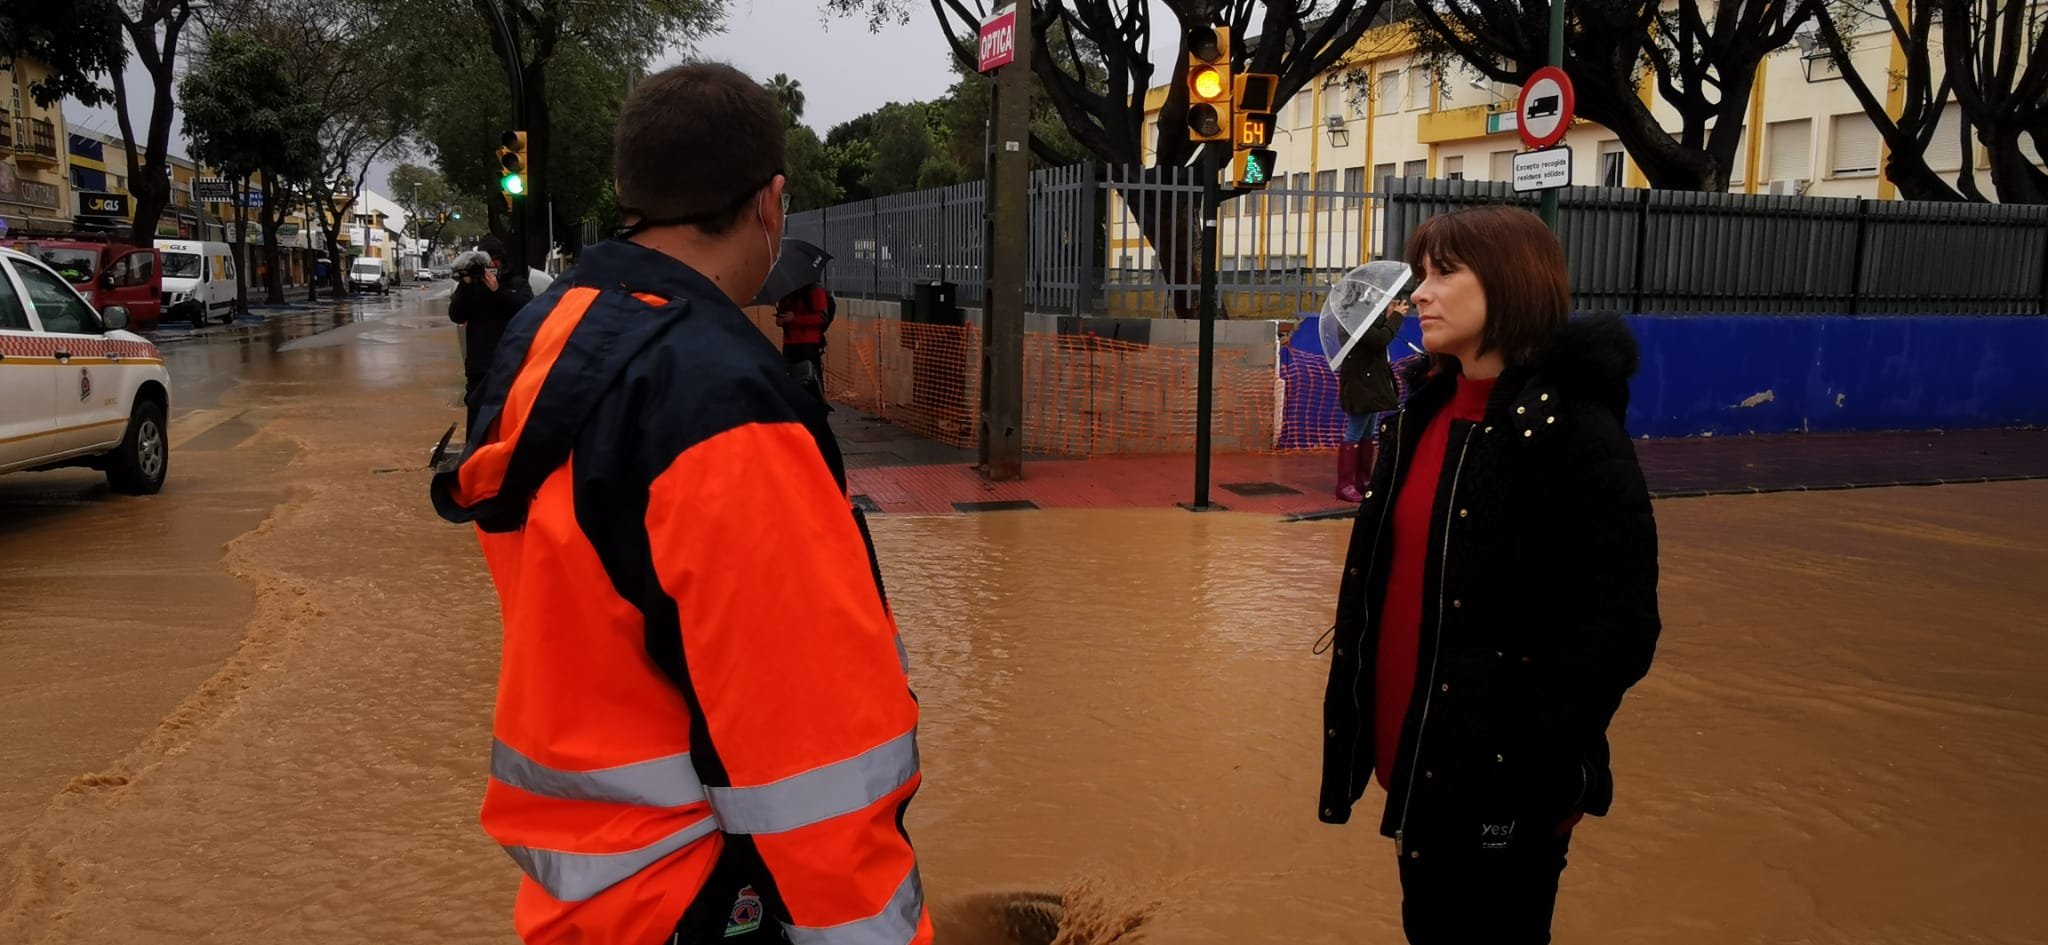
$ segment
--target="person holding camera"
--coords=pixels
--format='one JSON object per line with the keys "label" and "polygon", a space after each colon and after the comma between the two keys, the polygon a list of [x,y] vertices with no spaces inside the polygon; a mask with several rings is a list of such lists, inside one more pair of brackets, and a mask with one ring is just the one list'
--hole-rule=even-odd
{"label": "person holding camera", "polygon": [[498,277],[504,261],[505,247],[495,235],[486,235],[479,243],[479,250],[466,253],[456,259],[453,267],[458,284],[450,300],[449,317],[454,324],[467,326],[467,342],[464,356],[466,380],[464,398],[468,425],[474,425],[478,410],[478,392],[490,370],[495,353],[509,323],[534,296],[529,279],[508,279],[502,285]]}

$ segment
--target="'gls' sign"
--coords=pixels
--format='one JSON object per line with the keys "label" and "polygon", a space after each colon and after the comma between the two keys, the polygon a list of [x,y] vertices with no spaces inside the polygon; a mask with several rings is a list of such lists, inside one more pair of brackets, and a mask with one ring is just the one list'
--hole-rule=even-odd
{"label": "'gls' sign", "polygon": [[979,36],[979,71],[985,73],[1014,61],[1015,7],[1008,7],[981,24]]}
{"label": "'gls' sign", "polygon": [[129,211],[128,195],[99,192],[80,192],[78,196],[81,215],[100,217],[126,217]]}

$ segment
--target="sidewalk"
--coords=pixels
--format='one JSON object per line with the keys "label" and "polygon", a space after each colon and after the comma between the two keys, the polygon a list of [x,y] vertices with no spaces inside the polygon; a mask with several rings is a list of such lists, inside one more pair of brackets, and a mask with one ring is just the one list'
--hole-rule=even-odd
{"label": "sidewalk", "polygon": [[[1653,495],[1662,498],[2048,478],[2048,430],[1990,430],[1638,440],[1637,452]],[[987,483],[974,468],[975,452],[934,443],[848,407],[836,406],[832,419],[849,467],[849,488],[863,508],[884,513],[936,514],[1039,508],[1169,507],[1192,500],[1194,468],[1192,456],[1120,457],[1085,460],[1027,459],[1022,481]],[[1351,511],[1333,498],[1334,453],[1219,454],[1212,459],[1210,501],[1231,510],[1290,516],[1346,515]]]}

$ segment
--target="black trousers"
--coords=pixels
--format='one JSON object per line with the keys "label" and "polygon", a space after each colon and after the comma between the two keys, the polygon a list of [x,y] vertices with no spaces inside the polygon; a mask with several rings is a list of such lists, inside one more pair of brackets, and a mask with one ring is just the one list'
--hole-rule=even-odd
{"label": "black trousers", "polygon": [[1403,891],[1402,920],[1407,939],[1411,945],[1546,945],[1551,941],[1550,928],[1561,873],[1565,866],[1570,834],[1538,835],[1497,850],[1474,849],[1464,852],[1399,859],[1399,873]]}
{"label": "black trousers", "polygon": [[463,433],[465,439],[475,424],[479,408],[478,395],[487,375],[483,373],[467,373],[463,399],[466,409],[466,420]]}

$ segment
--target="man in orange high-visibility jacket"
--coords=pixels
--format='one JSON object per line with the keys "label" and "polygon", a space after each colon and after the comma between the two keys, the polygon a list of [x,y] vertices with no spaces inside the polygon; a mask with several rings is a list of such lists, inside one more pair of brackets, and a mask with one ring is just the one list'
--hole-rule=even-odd
{"label": "man in orange high-visibility jacket", "polygon": [[518,935],[535,945],[683,945],[787,940],[798,945],[929,945],[932,932],[903,815],[918,786],[917,708],[865,526],[845,493],[843,464],[820,401],[795,386],[772,345],[736,306],[760,290],[782,239],[783,125],[779,105],[759,84],[724,65],[684,65],[641,81],[621,111],[615,143],[615,186],[628,223],[618,238],[597,244],[510,324],[481,392],[479,417],[458,468],[435,477],[432,497],[445,519],[475,523],[500,598],[505,632],[483,825],[524,871],[514,916]]}

